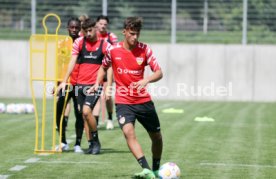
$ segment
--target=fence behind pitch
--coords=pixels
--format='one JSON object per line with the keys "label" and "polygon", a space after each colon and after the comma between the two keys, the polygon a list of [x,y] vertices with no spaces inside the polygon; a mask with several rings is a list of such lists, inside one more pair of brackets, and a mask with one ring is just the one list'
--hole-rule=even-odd
{"label": "fence behind pitch", "polygon": [[[83,1],[67,0],[53,1],[47,0],[43,1],[33,0],[0,0],[0,22],[0,38],[5,39],[27,39],[31,33],[31,20],[32,14],[35,19],[35,28],[37,33],[42,31],[41,23],[42,18],[48,13],[57,13],[61,18],[63,23],[61,29],[66,29],[67,21],[70,16],[78,16],[82,14],[87,14],[91,17],[95,17],[101,14],[105,9],[111,21],[110,29],[115,32],[122,38],[121,33],[123,19],[128,16],[140,16],[144,18],[144,30],[142,34],[142,40],[151,43],[157,42],[168,43],[171,41],[171,19],[172,7],[171,0],[154,0],[150,1],[142,0],[131,0],[107,1],[106,7],[101,1],[91,0]],[[222,43],[226,44],[233,43],[237,44],[241,43],[242,39],[243,9],[243,1],[239,0],[226,1],[216,0],[176,0],[176,43]],[[248,43],[269,44],[275,43],[274,40],[276,36],[276,24],[275,26],[276,13],[274,10],[276,7],[276,1],[248,1],[247,26],[247,33]],[[32,2],[36,3],[36,10],[32,11]]]}

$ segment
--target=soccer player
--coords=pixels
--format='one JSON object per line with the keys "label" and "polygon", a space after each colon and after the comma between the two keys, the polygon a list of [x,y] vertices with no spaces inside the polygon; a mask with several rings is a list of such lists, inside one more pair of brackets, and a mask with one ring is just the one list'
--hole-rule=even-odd
{"label": "soccer player", "polygon": [[[77,98],[74,92],[74,90],[71,90],[68,95],[67,101],[65,101],[65,93],[64,95],[61,91],[58,93],[57,110],[56,115],[56,119],[58,130],[59,132],[60,130],[60,122],[62,114],[64,103],[67,105],[64,116],[63,121],[61,139],[61,148],[64,152],[69,150],[69,145],[67,144],[66,137],[66,131],[65,131],[67,123],[69,113],[67,112],[69,103],[71,98],[73,99],[75,117],[76,117],[75,127],[76,139],[74,150],[75,153],[83,153],[82,149],[81,148],[81,143],[83,132],[83,128],[84,124],[83,119],[81,113],[78,112]],[[79,33],[81,28],[80,21],[76,18],[71,18],[68,20],[67,27],[69,35],[72,39],[74,41],[79,37]],[[74,89],[75,87],[78,74],[78,66],[76,66],[73,71],[70,77],[70,80],[71,88]],[[57,150],[59,149],[59,145],[56,149]]]}
{"label": "soccer player", "polygon": [[103,40],[98,40],[96,33],[96,22],[91,19],[86,19],[82,25],[82,29],[84,30],[84,36],[76,39],[73,45],[72,58],[69,64],[68,70],[66,74],[62,83],[60,84],[59,89],[65,89],[66,82],[72,71],[76,63],[79,64],[79,67],[77,80],[78,96],[77,98],[79,109],[82,113],[84,120],[88,124],[90,131],[89,148],[86,153],[89,154],[100,154],[101,145],[98,136],[96,121],[93,115],[92,116],[92,111],[96,103],[100,96],[101,92],[101,88],[95,93],[91,94],[87,94],[87,90],[96,82],[97,73],[102,63],[102,60],[106,52],[106,50],[110,45],[109,43]]}
{"label": "soccer player", "polygon": [[118,42],[118,40],[117,36],[113,33],[108,31],[108,28],[109,20],[108,16],[101,15],[97,17],[97,26],[98,32],[97,30],[97,35],[100,40],[102,40],[102,39],[107,41],[111,44],[114,45]]}
{"label": "soccer player", "polygon": [[[156,82],[161,79],[163,75],[160,67],[151,49],[147,44],[139,42],[138,40],[142,26],[142,19],[138,17],[128,17],[124,22],[124,28],[123,30],[124,40],[116,45],[108,49],[107,53],[99,70],[96,84],[90,88],[88,92],[93,92],[97,91],[98,87],[102,82],[105,74],[109,66],[112,66],[114,78],[116,85],[115,99],[116,107],[116,113],[118,121],[126,140],[128,147],[143,169],[142,172],[134,174],[134,178],[154,178],[158,176],[158,170],[159,170],[163,144],[160,128],[160,123],[153,103],[150,96],[145,89],[148,83]],[[135,124],[136,118],[147,131],[151,139],[152,144],[151,148],[152,154],[152,170],[149,166],[142,149],[136,137],[135,130]],[[144,69],[148,64],[153,72],[149,77],[144,77]]]}
{"label": "soccer player", "polygon": [[[88,140],[89,146],[90,144],[90,142],[89,142],[91,139],[90,130],[88,125],[85,121],[84,126],[84,128],[87,140]],[[79,19],[81,23],[81,25],[82,27],[82,23],[83,24],[85,20],[89,18],[88,15],[84,14],[82,15],[81,16],[80,14]],[[80,30],[79,35],[81,37],[83,37],[85,33],[83,29],[81,28],[81,32]],[[95,106],[93,112],[97,106],[98,102],[97,103]],[[96,120],[97,120],[97,119],[95,116]]]}
{"label": "soccer player", "polygon": [[[98,39],[107,41],[108,42],[113,45],[115,45],[118,41],[118,40],[117,36],[113,33],[108,31],[109,18],[107,16],[101,15],[97,17],[97,29],[98,29],[97,33]],[[107,119],[106,129],[110,130],[114,128],[113,121],[113,101],[111,96],[110,95],[107,99],[106,97],[106,107],[108,115],[108,121]],[[100,109],[100,100],[99,100],[96,105],[93,111],[93,114],[96,119],[96,120],[98,124]],[[103,87],[105,88],[107,86],[112,86],[112,80],[108,81],[107,80],[107,76],[105,76],[104,81]],[[112,74],[112,68],[109,68],[110,72],[108,72]]]}
{"label": "soccer player", "polygon": [[[81,24],[82,25],[85,20],[89,18],[88,15],[84,14],[82,15],[80,15],[78,19],[80,20]],[[80,32],[79,31],[79,36],[84,36],[84,33],[82,28]]]}

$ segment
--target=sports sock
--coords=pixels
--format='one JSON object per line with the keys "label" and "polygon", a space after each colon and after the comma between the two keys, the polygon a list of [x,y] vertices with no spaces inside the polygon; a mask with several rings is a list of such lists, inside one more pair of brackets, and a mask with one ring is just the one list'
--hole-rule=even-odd
{"label": "sports sock", "polygon": [[112,112],[108,112],[108,120],[111,120],[112,122]]}
{"label": "sports sock", "polygon": [[154,171],[159,169],[160,165],[160,160],[162,159],[154,159],[153,157],[152,162],[152,170]]}
{"label": "sports sock", "polygon": [[61,139],[62,143],[67,144],[65,131],[63,129]]}
{"label": "sports sock", "polygon": [[95,132],[91,132],[92,139],[90,140],[93,141],[98,141],[98,131],[93,131]]}
{"label": "sports sock", "polygon": [[65,127],[67,127],[68,123],[68,116],[64,116],[64,122],[63,120]]}
{"label": "sports sock", "polygon": [[76,115],[75,131],[76,135],[76,141],[75,145],[77,145],[81,146],[81,142],[84,129],[84,125],[82,117],[78,114],[79,115]]}
{"label": "sports sock", "polygon": [[81,140],[82,139],[78,138],[76,140],[75,147],[76,145],[81,146]]}
{"label": "sports sock", "polygon": [[62,129],[61,139],[62,143],[67,144],[66,137],[66,127],[67,125],[68,117],[64,116],[63,120]]}
{"label": "sports sock", "polygon": [[146,159],[144,155],[143,157],[142,157],[138,159],[137,160],[141,167],[144,168],[150,169],[150,168]]}

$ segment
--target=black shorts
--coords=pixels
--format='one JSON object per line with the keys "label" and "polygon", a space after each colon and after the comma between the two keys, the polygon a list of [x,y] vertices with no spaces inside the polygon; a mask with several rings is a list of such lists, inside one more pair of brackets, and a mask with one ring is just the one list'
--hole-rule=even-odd
{"label": "black shorts", "polygon": [[160,130],[160,124],[158,116],[155,109],[154,103],[151,101],[148,102],[140,104],[116,104],[116,113],[118,121],[119,124],[121,128],[126,124],[128,123],[132,123],[135,125],[136,118],[148,132],[159,132]]}
{"label": "black shorts", "polygon": [[78,85],[74,88],[77,88],[78,92],[77,100],[78,106],[79,111],[82,112],[83,106],[84,105],[88,105],[91,109],[92,111],[95,106],[97,102],[101,95],[103,88],[102,86],[99,86],[98,91],[95,91],[97,92],[91,94],[87,94],[87,90],[93,85]]}

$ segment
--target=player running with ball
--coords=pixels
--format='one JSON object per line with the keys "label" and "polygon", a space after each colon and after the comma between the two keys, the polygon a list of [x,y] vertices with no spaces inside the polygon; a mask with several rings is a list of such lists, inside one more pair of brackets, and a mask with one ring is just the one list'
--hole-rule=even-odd
{"label": "player running with ball", "polygon": [[[156,82],[161,79],[163,75],[160,67],[152,51],[147,44],[139,42],[138,40],[142,26],[142,19],[138,17],[129,17],[124,22],[124,28],[123,30],[124,40],[113,46],[108,50],[101,67],[99,70],[97,80],[94,86],[89,89],[89,92],[95,92],[102,82],[105,74],[109,66],[112,66],[116,87],[115,100],[117,117],[118,121],[126,140],[128,147],[143,169],[142,172],[134,174],[134,178],[147,178],[151,179],[157,177],[161,159],[163,143],[158,116],[156,112],[154,104],[151,99],[145,88],[148,83]],[[151,146],[153,164],[151,169],[145,157],[142,149],[136,137],[135,130],[135,124],[136,118],[148,132],[152,142],[152,148]],[[144,78],[144,69],[148,64],[153,72],[152,75]]]}

